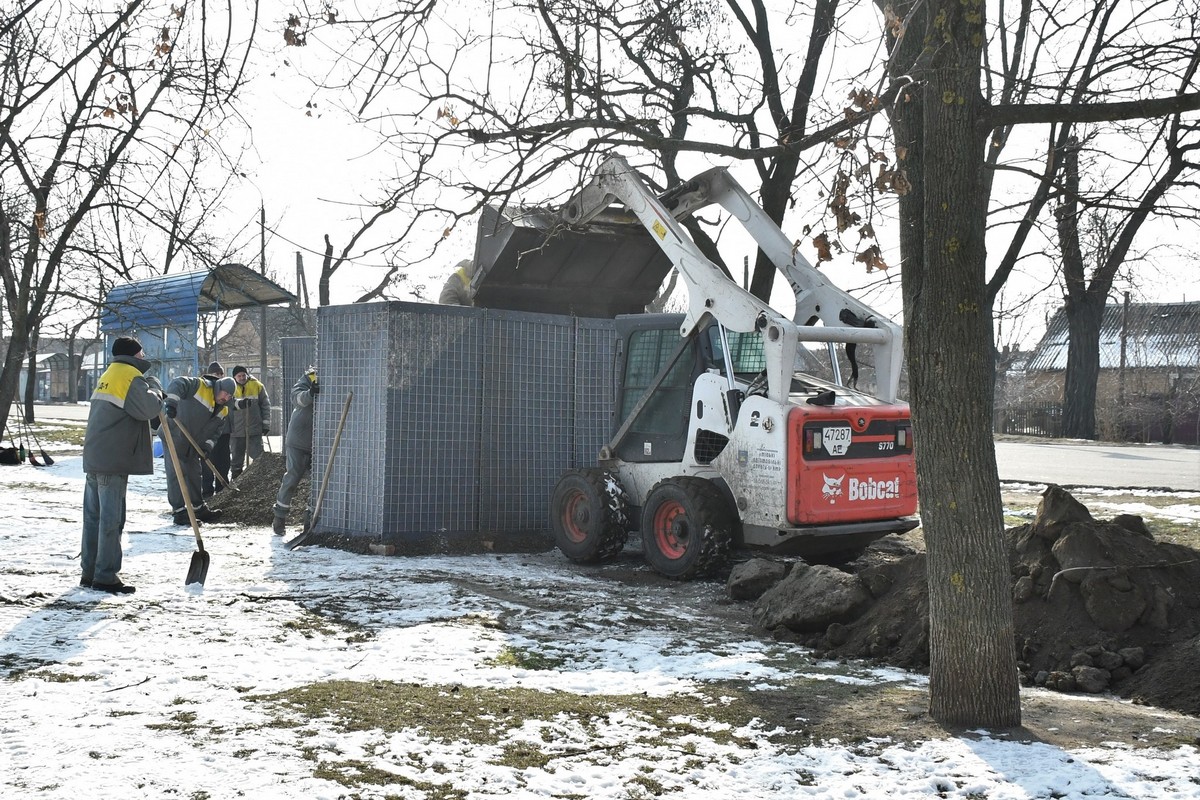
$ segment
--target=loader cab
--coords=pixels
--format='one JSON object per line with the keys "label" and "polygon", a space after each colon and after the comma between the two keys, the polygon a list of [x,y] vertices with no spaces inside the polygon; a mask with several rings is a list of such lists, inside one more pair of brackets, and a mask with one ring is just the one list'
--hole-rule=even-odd
{"label": "loader cab", "polygon": [[[725,356],[718,326],[712,323],[685,340],[678,334],[685,317],[680,314],[642,314],[616,317],[616,326],[620,341],[612,433],[616,434],[633,414],[633,419],[614,451],[615,457],[628,462],[677,462],[683,460],[689,427],[693,386],[698,376],[711,369],[725,374]],[[728,332],[727,336],[734,373],[745,384],[766,367],[760,338],[756,334]]]}

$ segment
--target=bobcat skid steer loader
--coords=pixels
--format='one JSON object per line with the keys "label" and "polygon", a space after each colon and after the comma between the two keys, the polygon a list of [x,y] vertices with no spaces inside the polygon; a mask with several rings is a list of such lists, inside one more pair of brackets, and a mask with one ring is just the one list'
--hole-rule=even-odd
{"label": "bobcat skid steer loader", "polygon": [[[712,169],[658,198],[620,156],[605,160],[594,179],[560,211],[567,225],[583,225],[617,200],[634,215],[677,269],[688,290],[687,312],[681,315],[618,315],[617,411],[613,431],[594,468],[568,470],[557,483],[551,499],[551,522],[557,546],[575,562],[601,562],[621,552],[631,531],[640,530],[646,560],[659,574],[685,580],[719,570],[735,546],[805,556],[854,553],[881,536],[915,528],[916,490],[912,432],[907,404],[896,400],[902,357],[899,327],[830,283],[797,252],[790,241],[724,168]],[[679,221],[713,202],[740,221],[762,251],[788,279],[797,299],[794,318],[788,319],[735,284],[701,252]],[[873,347],[878,398],[841,384],[836,344]],[[824,343],[831,357],[830,381],[797,370],[812,353],[801,342]]]}

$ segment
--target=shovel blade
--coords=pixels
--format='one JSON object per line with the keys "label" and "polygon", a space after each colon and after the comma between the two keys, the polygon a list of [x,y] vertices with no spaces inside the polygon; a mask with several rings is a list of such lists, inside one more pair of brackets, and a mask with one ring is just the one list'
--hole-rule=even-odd
{"label": "shovel blade", "polygon": [[43,450],[39,450],[39,451],[46,466],[51,466],[56,462]]}
{"label": "shovel blade", "polygon": [[305,544],[311,537],[312,530],[306,526],[300,533],[290,539],[284,541],[285,547],[289,550],[293,550]]}
{"label": "shovel blade", "polygon": [[185,585],[198,584],[203,585],[206,579],[207,574],[210,562],[210,557],[208,551],[197,551],[193,553],[185,582]]}

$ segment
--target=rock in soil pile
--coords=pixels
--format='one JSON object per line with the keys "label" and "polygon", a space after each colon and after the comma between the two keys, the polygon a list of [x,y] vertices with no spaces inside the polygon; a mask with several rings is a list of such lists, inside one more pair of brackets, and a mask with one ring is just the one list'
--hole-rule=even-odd
{"label": "rock in soil pile", "polygon": [[[1034,522],[1007,530],[1018,662],[1023,683],[1068,692],[1110,692],[1132,700],[1200,716],[1200,551],[1155,540],[1140,517],[1125,514],[1106,521],[1098,520],[1068,492],[1054,485],[1047,487]],[[778,637],[796,640],[831,657],[868,659],[920,671],[929,665],[929,626],[925,555],[890,539],[873,546],[864,557],[843,569],[798,563],[780,577],[769,577],[780,565],[746,562],[731,573],[729,587],[731,597],[756,596],[755,621]]]}
{"label": "rock in soil pile", "polygon": [[[284,455],[275,453],[264,453],[251,463],[232,483],[232,489],[224,489],[209,500],[209,506],[223,511],[221,522],[252,526],[268,526],[272,524],[274,505],[286,468]],[[302,526],[310,496],[311,472],[301,481],[292,497],[288,526]]]}

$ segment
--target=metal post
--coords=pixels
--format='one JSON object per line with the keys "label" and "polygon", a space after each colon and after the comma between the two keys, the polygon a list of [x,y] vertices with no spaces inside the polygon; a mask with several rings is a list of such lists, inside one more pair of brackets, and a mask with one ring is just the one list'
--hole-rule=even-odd
{"label": "metal post", "polygon": [[1123,409],[1125,400],[1125,383],[1127,360],[1127,332],[1130,297],[1130,292],[1125,291],[1121,320],[1120,347],[1118,381],[1118,410]]}

